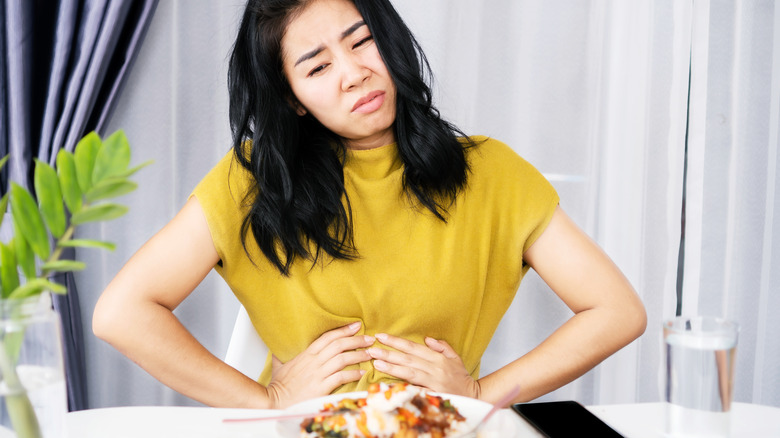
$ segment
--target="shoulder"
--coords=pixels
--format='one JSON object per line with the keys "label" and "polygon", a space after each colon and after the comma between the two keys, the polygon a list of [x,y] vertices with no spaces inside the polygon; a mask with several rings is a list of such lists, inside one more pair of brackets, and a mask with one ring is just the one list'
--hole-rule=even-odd
{"label": "shoulder", "polygon": [[236,248],[242,248],[240,241],[241,234],[236,230],[241,230],[242,222],[250,207],[251,197],[247,196],[254,180],[251,174],[236,160],[234,152],[231,148],[196,186],[192,193],[197,199],[201,207],[210,231],[215,248],[223,261],[236,251]]}
{"label": "shoulder", "polygon": [[469,138],[471,146],[466,146],[470,169],[469,181],[468,185],[472,200],[477,203],[479,209],[490,211],[499,211],[524,236],[523,251],[527,250],[543,231],[551,219],[560,199],[556,190],[543,174],[505,143],[488,137],[476,136]]}
{"label": "shoulder", "polygon": [[252,200],[250,188],[254,187],[252,175],[236,160],[233,150],[231,148],[196,186],[192,193],[199,201],[209,222],[212,227],[222,227],[229,229],[242,219],[248,210]]}
{"label": "shoulder", "polygon": [[462,139],[467,150],[466,152],[472,173],[477,176],[484,173],[492,175],[503,175],[514,178],[524,176],[536,179],[545,179],[536,168],[517,153],[513,148],[501,141],[487,136],[470,136],[468,140]]}
{"label": "shoulder", "polygon": [[218,201],[226,197],[225,195],[235,203],[240,204],[246,196],[252,180],[251,174],[238,162],[232,149],[230,149],[199,183],[192,193],[203,203],[205,198],[211,200]]}
{"label": "shoulder", "polygon": [[469,184],[472,190],[483,195],[496,194],[503,199],[512,199],[521,204],[557,205],[559,198],[555,189],[541,172],[504,142],[486,136],[472,136],[467,144],[467,155],[470,167]]}

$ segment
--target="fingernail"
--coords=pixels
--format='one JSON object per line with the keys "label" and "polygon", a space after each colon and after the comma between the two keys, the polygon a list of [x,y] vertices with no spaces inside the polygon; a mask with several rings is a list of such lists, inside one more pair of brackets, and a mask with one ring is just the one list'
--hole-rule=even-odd
{"label": "fingernail", "polygon": [[379,370],[387,370],[388,368],[386,363],[380,360],[374,360],[374,367]]}
{"label": "fingernail", "polygon": [[355,322],[349,325],[348,328],[354,330],[358,329],[361,325],[362,324],[358,321],[359,322]]}
{"label": "fingernail", "polygon": [[366,335],[365,337],[364,335],[364,340],[366,344],[373,344],[375,340],[374,337]]}
{"label": "fingernail", "polygon": [[373,357],[380,357],[383,351],[384,350],[382,350],[378,348],[368,348],[366,351]]}
{"label": "fingernail", "polygon": [[389,336],[383,333],[380,333],[375,335],[376,338],[383,342],[387,340]]}
{"label": "fingernail", "polygon": [[366,370],[361,370],[363,369],[359,370],[360,375],[362,376],[366,374]]}

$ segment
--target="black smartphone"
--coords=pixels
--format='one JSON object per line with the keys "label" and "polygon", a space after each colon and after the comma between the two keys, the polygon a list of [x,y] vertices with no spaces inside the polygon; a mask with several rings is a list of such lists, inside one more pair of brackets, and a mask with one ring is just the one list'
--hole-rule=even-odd
{"label": "black smartphone", "polygon": [[567,438],[579,436],[589,436],[604,438],[624,438],[621,435],[576,401],[559,401],[553,402],[520,403],[512,405],[512,409],[520,415],[545,436],[549,438]]}

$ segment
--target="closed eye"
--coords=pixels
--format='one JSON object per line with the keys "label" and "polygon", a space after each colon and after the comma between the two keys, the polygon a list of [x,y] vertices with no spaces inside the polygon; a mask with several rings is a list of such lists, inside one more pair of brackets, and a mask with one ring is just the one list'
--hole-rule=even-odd
{"label": "closed eye", "polygon": [[365,38],[357,42],[353,47],[353,49],[355,49],[373,40],[373,36],[371,35],[370,35]]}
{"label": "closed eye", "polygon": [[322,64],[317,66],[309,72],[307,76],[310,77],[311,77],[319,73],[324,70],[327,66],[327,64]]}

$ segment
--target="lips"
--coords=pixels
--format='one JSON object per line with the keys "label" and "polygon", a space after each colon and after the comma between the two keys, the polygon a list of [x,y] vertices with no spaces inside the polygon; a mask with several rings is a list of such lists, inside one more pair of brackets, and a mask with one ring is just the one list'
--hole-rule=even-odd
{"label": "lips", "polygon": [[384,100],[385,96],[385,92],[381,91],[373,91],[361,98],[355,103],[352,109],[352,112],[363,113],[370,113],[375,111],[380,108]]}

